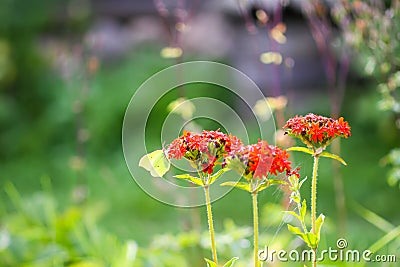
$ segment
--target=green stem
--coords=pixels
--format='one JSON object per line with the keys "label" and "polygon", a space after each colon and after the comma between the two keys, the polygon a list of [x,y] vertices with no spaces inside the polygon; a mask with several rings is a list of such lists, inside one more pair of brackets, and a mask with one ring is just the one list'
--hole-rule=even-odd
{"label": "green stem", "polygon": [[210,236],[212,252],[213,261],[217,264],[218,264],[216,247],[215,236],[213,223],[213,219],[211,207],[211,203],[209,189],[209,185],[205,185],[204,188],[206,201],[207,213],[208,223]]}
{"label": "green stem", "polygon": [[258,242],[259,233],[258,230],[258,209],[257,196],[257,192],[253,192],[252,194],[253,214],[253,221],[254,241],[254,265],[255,267],[259,267],[258,250],[259,245]]}
{"label": "green stem", "polygon": [[[311,197],[311,213],[312,229],[312,233],[316,235],[316,214],[317,194],[317,176],[318,168],[319,156],[315,154],[314,158],[313,171],[312,178]],[[315,256],[313,262],[313,266],[315,267],[317,266],[316,261],[316,254],[317,250],[315,247],[314,253],[315,251]]]}

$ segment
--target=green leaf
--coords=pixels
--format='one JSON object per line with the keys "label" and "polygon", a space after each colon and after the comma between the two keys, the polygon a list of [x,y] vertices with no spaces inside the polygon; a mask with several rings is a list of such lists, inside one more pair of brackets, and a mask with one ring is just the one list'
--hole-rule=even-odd
{"label": "green leaf", "polygon": [[305,242],[308,244],[308,239],[306,234],[302,232],[302,231],[299,227],[295,227],[289,224],[287,226],[289,231],[299,237]]}
{"label": "green leaf", "polygon": [[347,166],[347,163],[339,156],[325,151],[321,153],[320,156],[328,158],[330,158],[334,159],[338,161],[344,165]]}
{"label": "green leaf", "polygon": [[240,182],[225,182],[220,185],[222,186],[229,186],[238,188],[246,191],[251,193],[252,192],[251,189],[250,185],[248,183]]}
{"label": "green leaf", "polygon": [[223,267],[230,267],[234,265],[234,262],[238,260],[240,258],[236,257],[233,257],[233,258],[228,261],[228,262],[223,265]]}
{"label": "green leaf", "polygon": [[306,177],[302,180],[301,180],[298,186],[298,189],[300,189],[305,181],[307,180],[307,177]]}
{"label": "green leaf", "polygon": [[192,182],[192,183],[197,185],[204,186],[203,182],[200,178],[191,176],[192,175],[186,174],[183,174],[179,175],[173,176],[178,179],[182,179]]}
{"label": "green leaf", "polygon": [[299,227],[295,227],[289,224],[287,226],[289,231],[294,234],[300,236],[303,240],[303,236],[304,234]]}
{"label": "green leaf", "polygon": [[284,211],[284,212],[293,216],[299,220],[300,222],[301,220],[301,219],[299,215],[293,211]]}
{"label": "green leaf", "polygon": [[139,162],[139,166],[144,168],[145,169],[150,172],[150,174],[154,177],[162,177],[170,168],[170,163],[166,156],[165,155],[163,150],[157,150],[145,155],[141,158]]}
{"label": "green leaf", "polygon": [[278,185],[276,184],[282,185],[286,185],[287,183],[286,181],[277,179],[268,179],[269,184],[272,185]]}
{"label": "green leaf", "polygon": [[[340,156],[330,153],[326,151],[319,153],[320,156],[330,158],[337,160],[342,163],[342,164],[346,166],[347,164]],[[286,150],[288,151],[294,151],[303,152],[312,155],[314,155],[314,151],[311,149],[304,147],[291,147]]]}
{"label": "green leaf", "polygon": [[218,267],[216,263],[215,262],[210,260],[206,258],[203,259],[207,262],[207,267]]}
{"label": "green leaf", "polygon": [[290,188],[291,191],[296,191],[298,190],[298,186],[299,182],[297,177],[294,175],[292,175],[288,177]]}
{"label": "green leaf", "polygon": [[264,190],[270,186],[273,185],[280,184],[278,185],[286,184],[288,183],[282,180],[274,179],[267,179],[267,180],[263,182],[257,187],[256,191],[259,192],[263,191]]}
{"label": "green leaf", "polygon": [[318,245],[320,238],[320,233],[322,226],[324,222],[325,216],[322,214],[320,214],[318,218],[317,217],[315,224],[316,222],[316,227],[315,231],[317,239],[317,244],[315,245]]}
{"label": "green leaf", "polygon": [[302,239],[311,249],[313,249],[317,247],[317,239],[316,235],[310,232],[306,233],[301,232],[303,231],[298,227],[295,227],[289,224],[288,225],[288,230],[292,233],[296,235]]}
{"label": "green leaf", "polygon": [[318,244],[318,240],[316,235],[314,233],[310,232],[309,232],[305,235],[305,239],[304,240],[308,246],[312,249],[313,249],[317,248]]}
{"label": "green leaf", "polygon": [[305,199],[304,199],[301,206],[301,210],[299,212],[300,214],[299,215],[301,219],[301,221],[304,221],[306,215],[307,209],[307,204]]}
{"label": "green leaf", "polygon": [[288,151],[294,151],[303,152],[307,154],[314,155],[314,151],[308,148],[304,147],[291,147],[286,150]]}
{"label": "green leaf", "polygon": [[267,182],[265,182],[261,184],[256,188],[256,190],[254,191],[259,192],[260,192],[264,190],[270,186],[271,184]]}
{"label": "green leaf", "polygon": [[224,169],[220,169],[219,171],[212,175],[208,183],[211,185],[213,183],[224,173],[230,170],[229,168],[222,168]]}
{"label": "green leaf", "polygon": [[299,192],[292,192],[290,196],[291,201],[293,201],[298,204],[300,203],[301,197],[300,199],[300,194],[297,193]]}

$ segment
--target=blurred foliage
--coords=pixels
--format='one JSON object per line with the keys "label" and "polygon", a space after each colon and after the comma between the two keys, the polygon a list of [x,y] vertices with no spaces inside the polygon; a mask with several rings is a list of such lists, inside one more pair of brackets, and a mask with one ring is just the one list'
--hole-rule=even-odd
{"label": "blurred foliage", "polygon": [[[400,130],[400,74],[399,70],[400,66],[400,0],[386,1],[371,1],[345,0],[337,3],[333,11],[334,16],[341,28],[344,41],[354,50],[357,55],[356,59],[362,67],[364,75],[375,77],[379,84],[377,88],[382,98],[378,101],[378,108],[383,111],[391,111],[395,116],[394,122]],[[394,185],[398,179],[398,167],[393,163],[393,169],[388,172],[388,181],[390,185]],[[400,158],[392,158],[400,156],[395,148],[386,158],[389,163],[398,162]]]}
{"label": "blurred foliage", "polygon": [[[39,1],[35,3],[27,3],[23,1],[7,1],[0,2],[0,90],[1,94],[0,99],[1,112],[0,119],[1,134],[0,143],[1,147],[0,158],[13,156],[24,151],[38,150],[38,143],[32,142],[36,134],[41,135],[40,131],[45,131],[46,127],[39,129],[41,122],[36,123],[34,128],[31,124],[43,115],[54,96],[55,90],[48,92],[46,88],[57,87],[57,80],[52,79],[51,70],[39,53],[36,44],[38,32],[42,31],[49,22],[56,1]],[[43,139],[49,136],[44,135]],[[20,122],[16,125],[15,121]]]}
{"label": "blurred foliage", "polygon": [[[2,261],[2,266],[68,266],[75,267],[88,266],[92,267],[113,266],[121,267],[126,266],[138,267],[153,266],[173,267],[178,266],[204,266],[204,257],[208,256],[210,248],[208,232],[182,231],[177,234],[166,233],[154,236],[148,247],[140,247],[132,240],[124,241],[99,226],[102,216],[106,211],[106,203],[99,202],[82,204],[66,203],[62,208],[53,196],[47,179],[41,179],[47,189],[28,197],[22,197],[12,183],[7,183],[5,189],[13,204],[11,208],[1,209],[0,254]],[[252,230],[249,226],[237,226],[232,219],[225,219],[222,230],[217,233],[216,238],[219,248],[219,257],[226,260],[236,254],[240,259],[234,266],[247,267],[252,260],[251,238]],[[284,214],[278,204],[266,204],[262,209],[261,227],[281,229]],[[273,243],[273,249],[281,249],[289,247],[300,248],[302,244],[290,245],[292,237],[288,232],[284,231],[280,233],[279,239],[275,239],[275,232],[268,231],[261,234],[261,242],[268,245]]]}
{"label": "blurred foliage", "polygon": [[50,192],[39,192],[28,198],[23,198],[11,183],[7,183],[5,189],[13,204],[13,210],[2,210],[0,225],[2,229],[0,233],[0,256],[2,260],[2,266],[69,266],[78,267],[89,266],[93,267],[110,266],[131,266],[136,257],[137,245],[133,240],[123,241],[114,235],[106,232],[97,225],[102,213],[104,213],[104,207],[101,203],[80,205],[71,203],[63,208],[59,207],[57,201]]}
{"label": "blurred foliage", "polygon": [[382,159],[382,163],[385,165],[388,165],[392,167],[390,171],[388,173],[388,181],[391,186],[394,186],[398,184],[400,188],[400,149],[393,149],[389,154]]}
{"label": "blurred foliage", "polygon": [[353,48],[357,56],[353,59],[360,62],[365,74],[375,76],[379,80],[388,82],[388,77],[394,73],[398,68],[400,64],[399,54],[400,50],[399,38],[398,34],[399,30],[400,13],[399,8],[400,2],[397,0],[392,1],[388,8],[383,1],[370,1],[346,0],[337,3],[334,7],[332,12],[337,22],[343,31],[343,38],[345,42]]}
{"label": "blurred foliage", "polygon": [[[204,255],[209,252],[208,232],[200,233],[195,231],[181,232],[175,235],[167,233],[154,237],[149,247],[138,248],[136,242],[129,240],[124,241],[99,226],[102,217],[107,207],[100,202],[81,204],[67,203],[61,208],[52,193],[47,179],[42,179],[47,191],[38,192],[27,198],[21,196],[12,183],[5,184],[5,190],[13,204],[11,208],[1,209],[0,254],[2,261],[2,266],[91,266],[95,267],[108,266],[166,266],[204,266]],[[250,244],[251,229],[247,227],[239,227],[231,220],[225,220],[224,230],[217,235],[217,241],[221,247],[221,258],[228,258],[231,254],[240,255],[244,259],[251,253]]]}

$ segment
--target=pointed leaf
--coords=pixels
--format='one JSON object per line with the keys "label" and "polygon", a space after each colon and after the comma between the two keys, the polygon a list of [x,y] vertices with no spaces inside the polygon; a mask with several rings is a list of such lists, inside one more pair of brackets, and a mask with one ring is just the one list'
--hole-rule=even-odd
{"label": "pointed leaf", "polygon": [[207,262],[207,267],[218,267],[216,263],[215,262],[210,260],[206,258],[203,259]]}
{"label": "pointed leaf", "polygon": [[276,179],[268,179],[269,184],[271,185],[275,185],[277,184],[282,185],[286,185],[287,183],[287,182],[282,180]]}
{"label": "pointed leaf", "polygon": [[256,189],[255,191],[258,192],[260,192],[264,190],[270,186],[271,184],[267,182],[260,184]]}
{"label": "pointed leaf", "polygon": [[299,182],[298,189],[300,189],[305,181],[307,180],[307,177],[304,178],[304,179]]}
{"label": "pointed leaf", "polygon": [[228,262],[223,265],[223,267],[231,267],[235,264],[233,263],[239,259],[240,258],[236,257],[233,257],[233,258],[228,261]]}
{"label": "pointed leaf", "polygon": [[293,216],[299,220],[300,222],[301,220],[301,219],[298,214],[293,211],[284,211],[284,212]]}
{"label": "pointed leaf", "polygon": [[192,182],[192,183],[197,185],[204,186],[203,182],[200,178],[191,176],[192,175],[186,174],[183,174],[179,175],[173,176],[178,179],[182,179]]}
{"label": "pointed leaf", "polygon": [[251,188],[249,184],[248,183],[240,182],[225,182],[220,185],[222,186],[229,186],[238,188],[246,191],[251,193]]}
{"label": "pointed leaf", "polygon": [[306,233],[303,233],[301,229],[299,227],[295,227],[289,224],[288,225],[288,230],[292,233],[296,235],[302,239],[308,246],[309,247],[313,249],[317,247],[317,240],[316,235],[310,232]]}
{"label": "pointed leaf", "polygon": [[300,199],[301,200],[299,196],[295,195],[290,197],[292,198],[291,199],[296,203],[300,203]]}
{"label": "pointed leaf", "polygon": [[312,249],[313,249],[317,248],[318,244],[318,242],[317,238],[315,234],[311,232],[309,232],[305,235],[305,239],[304,240],[308,246]]}
{"label": "pointed leaf", "polygon": [[219,171],[212,175],[208,183],[209,184],[211,185],[213,183],[224,173],[230,170],[229,168],[223,168],[219,170]]}
{"label": "pointed leaf", "polygon": [[297,192],[292,192],[290,196],[291,201],[293,201],[298,204],[299,204],[301,199],[300,200],[299,194],[295,193]]}
{"label": "pointed leaf", "polygon": [[264,190],[269,187],[269,186],[278,184],[283,185],[288,183],[282,180],[274,179],[269,179],[265,181],[258,186],[256,190],[258,192],[260,192]]}
{"label": "pointed leaf", "polygon": [[347,166],[347,163],[339,156],[325,151],[321,153],[320,156],[334,159],[338,161],[344,165]]}
{"label": "pointed leaf", "polygon": [[318,243],[320,239],[320,233],[322,226],[324,222],[325,216],[322,214],[320,214],[316,221],[316,227],[315,231],[317,238],[317,246],[318,244]]}
{"label": "pointed leaf", "polygon": [[298,190],[298,186],[299,182],[297,177],[294,175],[292,175],[288,177],[290,188],[291,191],[296,191]]}
{"label": "pointed leaf", "polygon": [[312,155],[314,154],[314,151],[306,147],[291,147],[286,150],[288,151],[295,151],[302,152]]}
{"label": "pointed leaf", "polygon": [[294,234],[300,236],[303,240],[303,237],[302,237],[304,234],[299,227],[295,227],[289,224],[287,226],[289,231]]}
{"label": "pointed leaf", "polygon": [[301,206],[301,210],[299,211],[300,213],[299,215],[301,219],[301,221],[304,221],[306,215],[307,209],[307,204],[305,199],[304,199]]}

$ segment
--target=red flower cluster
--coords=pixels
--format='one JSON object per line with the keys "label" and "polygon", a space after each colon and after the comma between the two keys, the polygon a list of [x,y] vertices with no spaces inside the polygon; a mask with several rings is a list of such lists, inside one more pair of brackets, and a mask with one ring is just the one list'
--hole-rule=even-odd
{"label": "red flower cluster", "polygon": [[272,152],[267,142],[262,140],[257,143],[250,145],[244,147],[245,153],[247,153],[247,165],[245,169],[245,175],[251,174],[255,178],[259,177],[260,178],[267,176],[269,170],[272,162]]}
{"label": "red flower cluster", "polygon": [[183,157],[194,163],[200,169],[205,173],[212,173],[216,162],[233,150],[235,150],[242,146],[242,142],[235,136],[224,134],[218,130],[216,131],[204,131],[200,134],[197,134],[185,131],[183,135],[171,142],[167,149],[166,153],[169,158],[181,159]]}
{"label": "red flower cluster", "polygon": [[297,170],[292,171],[291,163],[288,159],[289,155],[286,151],[275,146],[269,145],[266,141],[260,140],[255,144],[244,146],[241,140],[235,136],[224,134],[218,130],[216,131],[204,131],[200,134],[197,134],[185,131],[183,135],[172,141],[166,150],[166,155],[170,158],[180,159],[183,157],[192,162],[200,170],[205,173],[211,174],[218,160],[224,158],[222,167],[226,166],[237,171],[243,175],[246,179],[267,177],[268,174],[275,175],[286,172],[286,175],[296,174],[298,176]]}
{"label": "red flower cluster", "polygon": [[286,151],[272,145],[268,145],[266,141],[262,140],[255,144],[244,146],[237,150],[231,152],[229,156],[225,159],[224,164],[230,168],[235,170],[248,180],[254,178],[259,178],[261,179],[268,176],[268,174],[277,175],[286,171],[286,175],[290,175],[294,174],[299,177],[297,170],[292,171],[291,162],[288,160],[289,156]]}
{"label": "red flower cluster", "polygon": [[293,118],[289,119],[283,128],[287,130],[285,133],[298,138],[309,147],[311,147],[315,149],[320,147],[324,148],[329,145],[332,140],[337,137],[342,137],[346,138],[351,135],[350,131],[350,127],[348,123],[342,117],[336,120],[311,113],[305,116],[297,116]]}
{"label": "red flower cluster", "polygon": [[273,159],[269,173],[273,175],[277,175],[280,173],[286,172],[286,176],[295,175],[299,178],[300,176],[298,172],[299,168],[292,170],[291,161],[287,160],[290,156],[287,152],[287,151],[276,146],[270,145],[270,146],[272,153]]}

